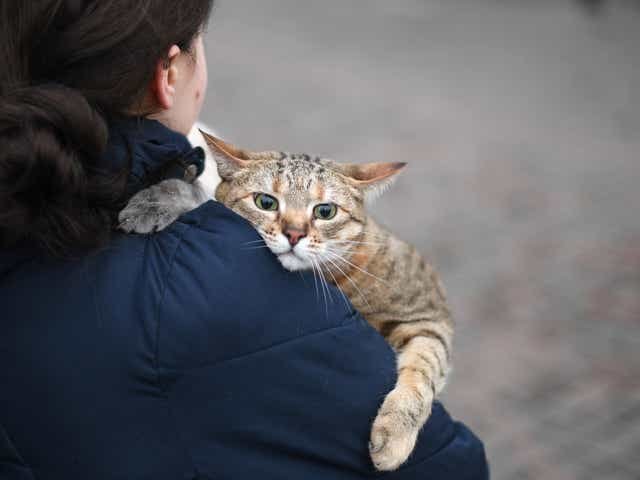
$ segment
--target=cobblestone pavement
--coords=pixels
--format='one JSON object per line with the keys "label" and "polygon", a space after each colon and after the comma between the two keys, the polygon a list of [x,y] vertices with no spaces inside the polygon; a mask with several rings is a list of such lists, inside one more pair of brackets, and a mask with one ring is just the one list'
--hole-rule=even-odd
{"label": "cobblestone pavement", "polygon": [[219,0],[207,37],[210,85],[203,118],[223,136],[251,148],[275,148],[324,154],[342,160],[409,160],[411,169],[374,208],[375,216],[421,248],[443,273],[458,322],[455,371],[444,400],[449,409],[473,428],[486,443],[494,479],[640,479],[640,143],[640,13],[623,0],[613,1],[596,16],[571,1],[531,0]]}

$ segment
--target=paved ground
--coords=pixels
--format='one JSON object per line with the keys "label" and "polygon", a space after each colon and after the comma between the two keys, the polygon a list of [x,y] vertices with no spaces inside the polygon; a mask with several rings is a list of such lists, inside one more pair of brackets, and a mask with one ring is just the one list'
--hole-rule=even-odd
{"label": "paved ground", "polygon": [[227,138],[252,148],[268,147],[325,154],[341,160],[409,160],[410,171],[376,207],[375,216],[415,243],[438,265],[446,281],[458,322],[456,370],[445,399],[448,409],[473,427],[486,442],[495,479],[640,479],[640,154],[640,12],[621,0],[612,2],[597,17],[578,7],[576,2],[543,0],[219,0],[207,41],[211,80],[204,119]]}

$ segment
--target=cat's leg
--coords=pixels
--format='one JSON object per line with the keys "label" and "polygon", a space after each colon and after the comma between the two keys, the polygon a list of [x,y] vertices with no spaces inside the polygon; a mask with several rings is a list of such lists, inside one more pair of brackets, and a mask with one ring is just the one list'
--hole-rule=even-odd
{"label": "cat's leg", "polygon": [[453,332],[449,324],[442,322],[425,321],[421,322],[397,323],[388,338],[398,353],[397,359],[398,377],[395,388],[388,394],[379,410],[372,427],[370,443],[370,455],[377,470],[394,470],[407,460],[413,450],[419,432],[430,415],[433,402],[444,386],[449,367],[450,344]]}
{"label": "cat's leg", "polygon": [[131,198],[128,204],[118,215],[119,229],[128,233],[138,233],[143,234],[162,230],[172,223],[183,214],[196,208],[209,199],[206,195],[198,182],[190,183],[177,179],[168,179],[139,192]]}

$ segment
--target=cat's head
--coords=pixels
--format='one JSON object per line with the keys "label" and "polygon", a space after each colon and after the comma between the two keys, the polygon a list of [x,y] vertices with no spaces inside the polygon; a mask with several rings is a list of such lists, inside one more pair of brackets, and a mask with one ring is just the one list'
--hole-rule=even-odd
{"label": "cat's head", "polygon": [[337,261],[335,255],[346,256],[361,239],[366,224],[365,200],[381,193],[406,164],[398,163],[342,164],[333,161],[303,154],[289,154],[282,152],[250,152],[238,148],[202,132],[216,160],[221,181],[216,192],[216,199],[250,221],[285,268],[292,271],[309,269]]}

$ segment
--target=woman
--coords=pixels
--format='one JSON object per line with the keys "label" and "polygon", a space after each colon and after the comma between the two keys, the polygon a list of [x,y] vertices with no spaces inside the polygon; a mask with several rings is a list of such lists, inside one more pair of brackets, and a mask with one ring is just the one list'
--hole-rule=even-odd
{"label": "woman", "polygon": [[0,479],[194,479],[198,478],[357,479],[378,476],[392,479],[487,478],[487,467],[482,445],[465,426],[456,422],[437,404],[410,461],[394,473],[375,473],[366,450],[369,428],[380,402],[395,380],[394,354],[358,314],[335,302],[325,310],[304,278],[285,272],[267,250],[245,248],[259,237],[243,219],[211,200],[160,233],[141,237],[112,233],[117,212],[131,195],[158,179],[186,175],[194,164],[202,171],[202,150],[192,149],[185,136],[197,118],[206,89],[207,77],[201,34],[213,2],[204,0],[149,0],[37,1],[7,0],[0,3],[0,144],[0,308]]}

